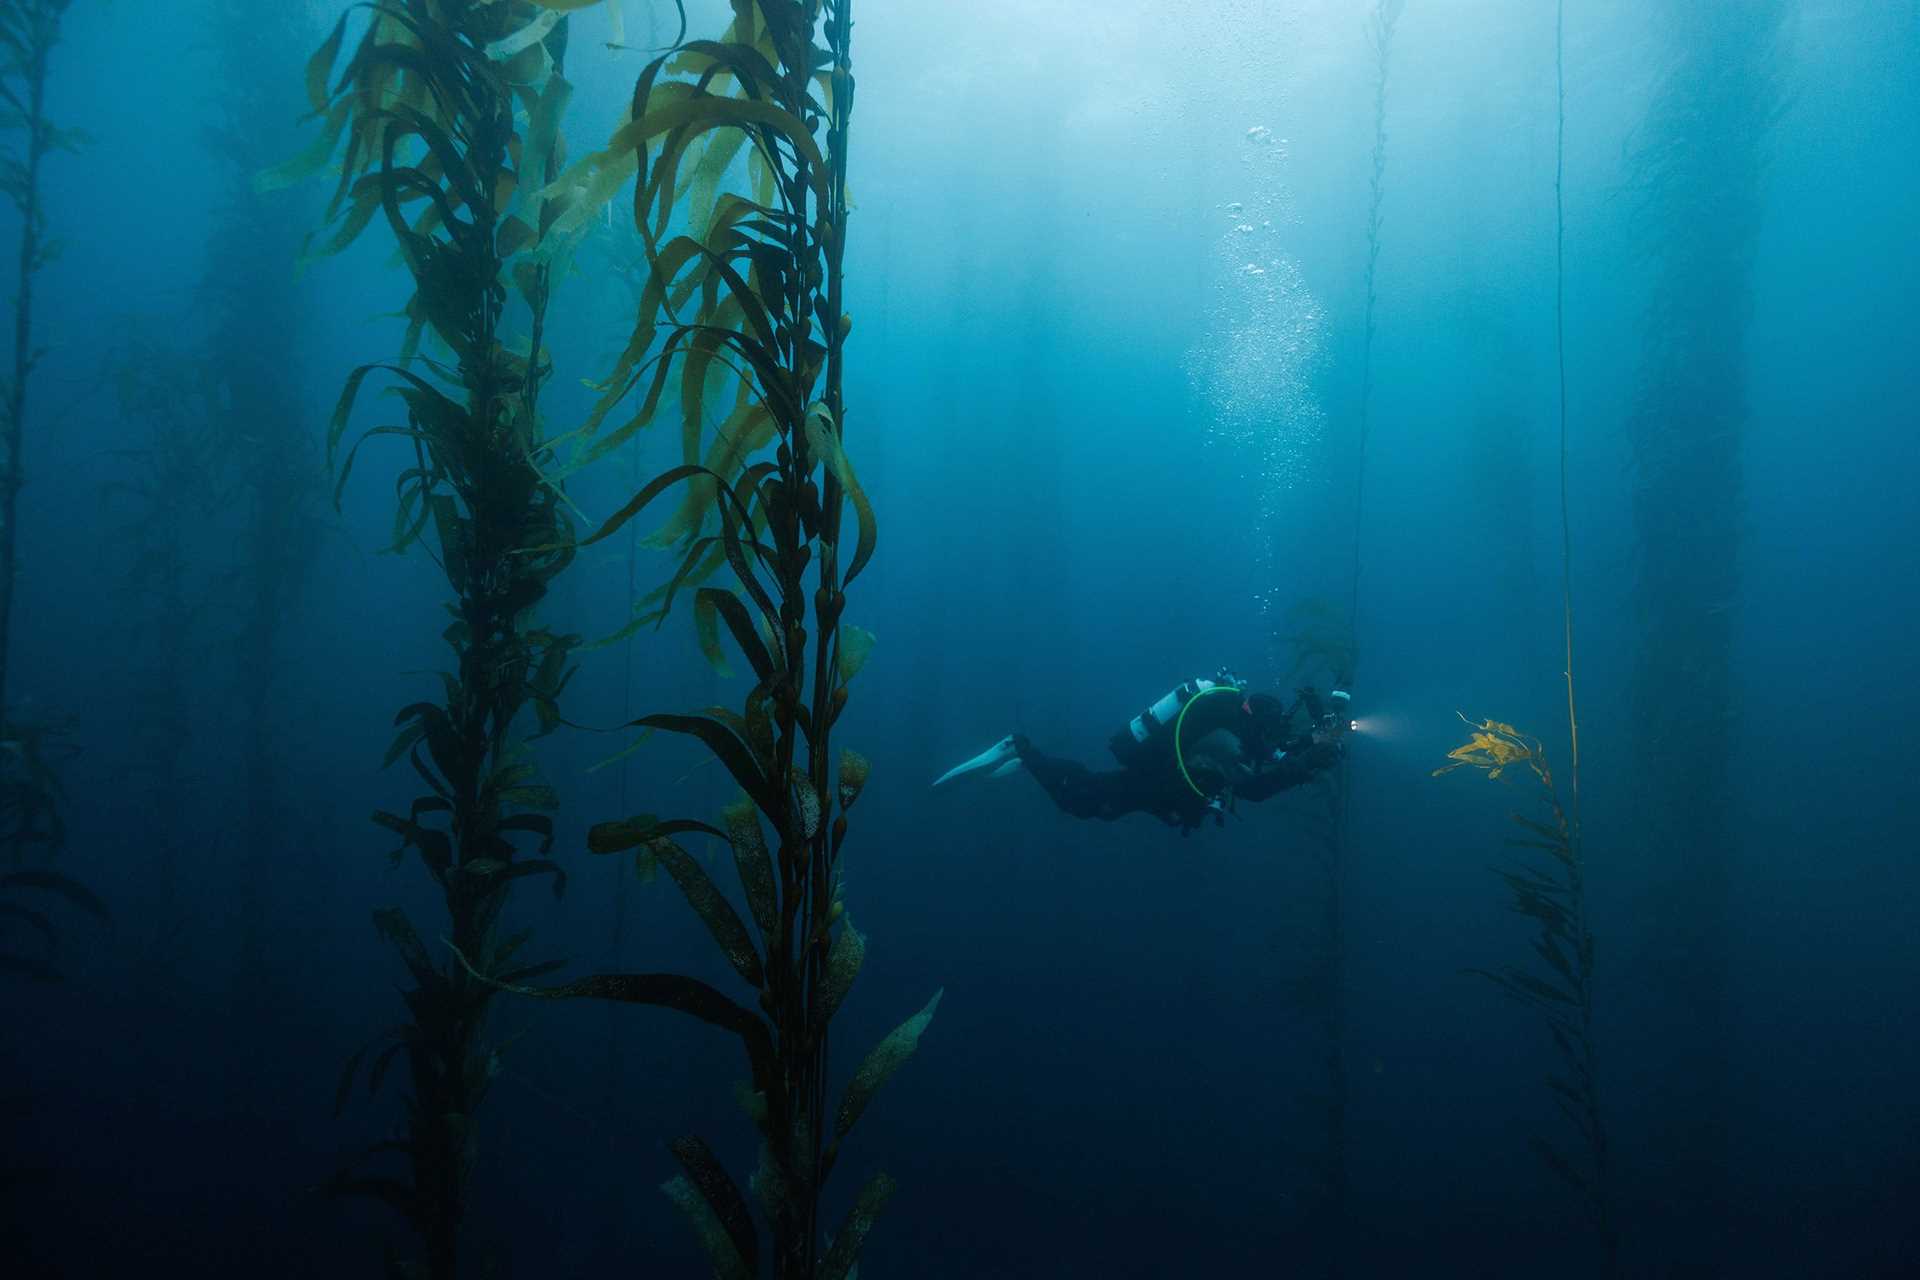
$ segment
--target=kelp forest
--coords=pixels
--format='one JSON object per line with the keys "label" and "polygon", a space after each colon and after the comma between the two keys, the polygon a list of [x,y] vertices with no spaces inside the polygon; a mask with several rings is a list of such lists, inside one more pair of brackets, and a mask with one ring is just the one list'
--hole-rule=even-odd
{"label": "kelp forest", "polygon": [[1920,108],[1920,8],[1835,1],[1121,0],[1102,6],[913,0],[233,0],[0,0],[0,240],[9,362],[0,375],[0,1173],[9,1276],[800,1277],[1907,1276],[1920,1266],[1914,874],[1899,762],[1918,750],[1916,452],[1910,120]]}

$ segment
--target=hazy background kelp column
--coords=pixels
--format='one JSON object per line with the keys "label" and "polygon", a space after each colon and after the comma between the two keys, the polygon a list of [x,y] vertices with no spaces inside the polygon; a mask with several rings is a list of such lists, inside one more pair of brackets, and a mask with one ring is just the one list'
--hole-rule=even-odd
{"label": "hazy background kelp column", "polygon": [[1631,685],[1634,792],[1646,901],[1660,913],[1656,944],[1672,1005],[1656,1113],[1669,1178],[1663,1197],[1674,1213],[1661,1253],[1686,1269],[1723,1266],[1731,1229],[1728,1199],[1738,1179],[1728,1164],[1732,1101],[1730,913],[1735,884],[1752,870],[1753,852],[1742,848],[1741,792],[1728,747],[1746,732],[1737,690],[1742,581],[1748,566],[1745,439],[1750,428],[1749,357],[1755,242],[1765,207],[1773,125],[1785,102],[1781,45],[1793,6],[1781,0],[1735,6],[1660,5],[1654,56],[1663,64],[1657,88],[1634,138],[1626,172],[1636,200],[1634,243],[1651,271],[1636,402],[1626,425],[1633,455],[1636,659]]}

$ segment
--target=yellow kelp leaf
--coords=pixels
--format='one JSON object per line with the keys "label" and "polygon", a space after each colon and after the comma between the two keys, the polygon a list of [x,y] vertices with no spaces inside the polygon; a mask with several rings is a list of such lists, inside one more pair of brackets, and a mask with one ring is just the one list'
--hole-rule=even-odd
{"label": "yellow kelp leaf", "polygon": [[804,432],[810,450],[815,458],[823,462],[840,485],[845,498],[854,508],[859,525],[855,552],[842,581],[842,587],[856,578],[873,554],[877,532],[872,505],[859,483],[841,445],[837,425],[823,403],[817,402],[808,409],[804,422]]}
{"label": "yellow kelp leaf", "polygon": [[1491,720],[1472,722],[1461,716],[1462,720],[1471,727],[1468,741],[1448,752],[1448,757],[1453,763],[1432,771],[1436,777],[1463,766],[1486,770],[1490,779],[1497,779],[1510,767],[1521,764],[1537,768],[1538,743],[1509,724]]}
{"label": "yellow kelp leaf", "polygon": [[306,69],[306,77],[309,100],[316,114],[327,109],[329,97],[328,82],[332,69],[342,45],[350,12],[341,16],[331,35],[311,58]]}
{"label": "yellow kelp leaf", "polygon": [[518,31],[487,46],[485,50],[488,57],[497,62],[506,61],[530,46],[543,41],[552,30],[562,19],[561,5],[548,4],[541,6],[548,10]]}

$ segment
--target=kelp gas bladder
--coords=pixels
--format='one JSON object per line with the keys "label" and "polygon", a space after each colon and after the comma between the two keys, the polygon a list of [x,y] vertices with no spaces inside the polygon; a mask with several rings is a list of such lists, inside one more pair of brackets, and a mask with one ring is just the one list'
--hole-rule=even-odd
{"label": "kelp gas bladder", "polygon": [[[739,1036],[749,1064],[746,1104],[762,1138],[761,1163],[751,1185],[770,1246],[765,1257],[750,1201],[700,1138],[684,1137],[671,1146],[685,1172],[664,1188],[694,1222],[721,1276],[846,1277],[893,1182],[884,1173],[871,1177],[826,1245],[820,1198],[847,1136],[877,1090],[914,1049],[940,997],[885,1038],[855,1070],[836,1106],[829,1102],[828,1030],[865,958],[865,940],[844,917],[840,864],[850,810],[868,779],[868,761],[831,740],[873,638],[843,621],[847,590],[874,554],[875,517],[844,449],[843,353],[851,325],[843,303],[848,128],[853,99],[850,0],[734,0],[735,20],[719,41],[694,40],[650,64],[638,79],[629,123],[553,188],[575,204],[555,225],[551,249],[558,253],[630,175],[650,271],[631,339],[577,443],[576,466],[604,454],[658,417],[670,386],[677,390],[683,460],[645,485],[587,541],[608,537],[669,493],[679,502],[653,541],[677,547],[675,573],[651,598],[656,619],[687,593],[704,651],[720,663],[723,628],[754,680],[740,708],[642,716],[634,725],[698,739],[742,791],[717,827],[693,818],[640,816],[594,828],[591,847],[666,868],[754,997],[753,1008],[694,978],[664,973],[611,974],[529,994],[608,999],[676,1008]],[[747,916],[743,916],[675,838],[693,832],[729,845]],[[629,416],[605,435],[600,430],[620,405]],[[743,169],[744,192],[723,184]],[[843,518],[854,511],[850,556]],[[724,570],[732,585],[709,585]]]}

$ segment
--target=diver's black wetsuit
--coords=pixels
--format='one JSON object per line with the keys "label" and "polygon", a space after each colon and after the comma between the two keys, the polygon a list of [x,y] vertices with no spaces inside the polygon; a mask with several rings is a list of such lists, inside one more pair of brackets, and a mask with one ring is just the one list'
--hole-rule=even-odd
{"label": "diver's black wetsuit", "polygon": [[[1017,734],[1014,741],[1021,762],[1061,810],[1074,817],[1112,820],[1138,812],[1148,812],[1189,833],[1214,809],[1182,776],[1173,748],[1173,732],[1162,731],[1138,743],[1123,729],[1110,745],[1123,768],[1096,772],[1075,761],[1048,756]],[[1338,759],[1339,748],[1331,743],[1315,742],[1310,731],[1284,743],[1285,757],[1276,761],[1253,745],[1248,704],[1239,696],[1213,696],[1192,703],[1186,740],[1196,742],[1220,730],[1232,734],[1247,746],[1247,757],[1267,756],[1223,769],[1213,764],[1188,762],[1195,784],[1209,795],[1258,802],[1305,782]]]}

